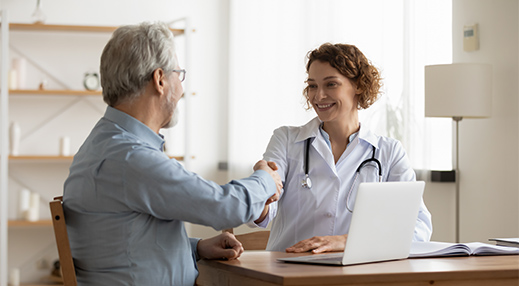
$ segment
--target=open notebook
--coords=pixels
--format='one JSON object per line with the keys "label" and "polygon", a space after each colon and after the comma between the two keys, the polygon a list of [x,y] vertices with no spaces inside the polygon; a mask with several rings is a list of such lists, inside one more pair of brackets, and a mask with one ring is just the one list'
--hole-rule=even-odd
{"label": "open notebook", "polygon": [[327,254],[319,254],[307,256],[280,258],[277,260],[287,262],[336,265],[347,265],[401,259],[407,258],[409,256],[412,239],[425,185],[423,181],[415,182],[395,182],[363,183],[359,185],[358,192],[354,208],[349,232],[344,252]]}
{"label": "open notebook", "polygon": [[501,246],[477,242],[463,243],[458,243],[436,242],[430,241],[432,242],[413,242],[411,247],[410,258],[427,257],[463,256],[474,255],[506,255],[519,254],[519,248],[515,247]]}

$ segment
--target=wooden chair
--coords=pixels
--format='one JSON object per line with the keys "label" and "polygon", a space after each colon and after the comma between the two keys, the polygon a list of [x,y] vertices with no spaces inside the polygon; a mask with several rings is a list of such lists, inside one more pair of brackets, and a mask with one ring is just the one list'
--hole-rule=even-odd
{"label": "wooden chair", "polygon": [[[235,236],[242,244],[244,248],[244,250],[265,250],[267,245],[268,240],[270,233],[270,231],[254,231],[256,232],[245,233],[247,234],[235,235]],[[233,229],[226,229],[221,232],[225,232],[234,233]]]}
{"label": "wooden chair", "polygon": [[63,282],[64,286],[77,286],[77,282],[76,275],[67,232],[63,208],[62,204],[63,202],[63,197],[59,196],[54,198],[54,200],[50,202],[50,208],[53,220],[53,226],[58,250],[59,258],[62,274]]}

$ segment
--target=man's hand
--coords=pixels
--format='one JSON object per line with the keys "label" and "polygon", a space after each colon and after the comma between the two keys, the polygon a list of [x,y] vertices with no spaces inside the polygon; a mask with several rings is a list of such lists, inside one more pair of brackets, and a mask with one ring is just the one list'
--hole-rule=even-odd
{"label": "man's hand", "polygon": [[198,254],[200,258],[207,259],[227,259],[229,260],[236,259],[242,254],[244,250],[242,245],[236,238],[233,234],[226,232],[217,236],[207,239],[203,239],[198,242],[197,249]]}
{"label": "man's hand", "polygon": [[286,252],[296,253],[301,252],[306,252],[310,251],[315,254],[318,253],[338,251],[344,251],[345,246],[347,238],[347,233],[346,235],[326,236],[316,236],[309,239],[303,240],[290,247],[286,249]]}
{"label": "man's hand", "polygon": [[270,161],[268,162],[264,160],[260,160],[253,167],[254,171],[261,170],[263,170],[267,172],[271,175],[273,179],[276,184],[277,192],[271,197],[267,200],[266,205],[268,205],[271,203],[279,200],[281,192],[283,185],[281,179],[279,175],[276,171],[278,169],[276,164],[275,163]]}

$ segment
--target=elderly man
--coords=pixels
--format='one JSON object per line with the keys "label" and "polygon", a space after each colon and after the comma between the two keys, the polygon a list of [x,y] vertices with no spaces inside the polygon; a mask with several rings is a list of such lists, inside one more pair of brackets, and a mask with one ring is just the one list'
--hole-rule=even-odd
{"label": "elderly man", "polygon": [[183,222],[206,225],[218,229],[233,227],[258,219],[265,205],[277,200],[282,186],[276,167],[272,162],[260,161],[254,166],[254,173],[249,177],[220,186],[184,169],[182,165],[162,152],[164,141],[158,130],[174,125],[176,105],[183,92],[181,83],[186,72],[178,67],[172,32],[163,24],[142,23],[118,28],[102,52],[100,69],[104,100],[108,105],[105,114],[94,127],[74,158],[69,175],[64,185],[64,206],[68,229],[79,285],[193,285],[198,274],[196,260],[220,258],[235,259],[244,251],[241,245],[232,234],[224,234],[208,239],[188,238]]}

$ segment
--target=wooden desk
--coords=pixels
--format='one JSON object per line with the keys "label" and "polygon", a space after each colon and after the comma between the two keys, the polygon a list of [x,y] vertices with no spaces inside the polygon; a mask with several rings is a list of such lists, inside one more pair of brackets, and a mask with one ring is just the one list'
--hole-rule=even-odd
{"label": "wooden desk", "polygon": [[294,264],[281,262],[277,262],[275,258],[299,255],[280,252],[254,251],[245,251],[238,260],[229,261],[203,260],[198,263],[200,274],[196,284],[204,286],[211,285],[255,286],[266,285],[369,285],[399,286],[430,285],[485,286],[496,285],[519,286],[519,255],[494,256],[411,259],[347,266],[329,266]]}

